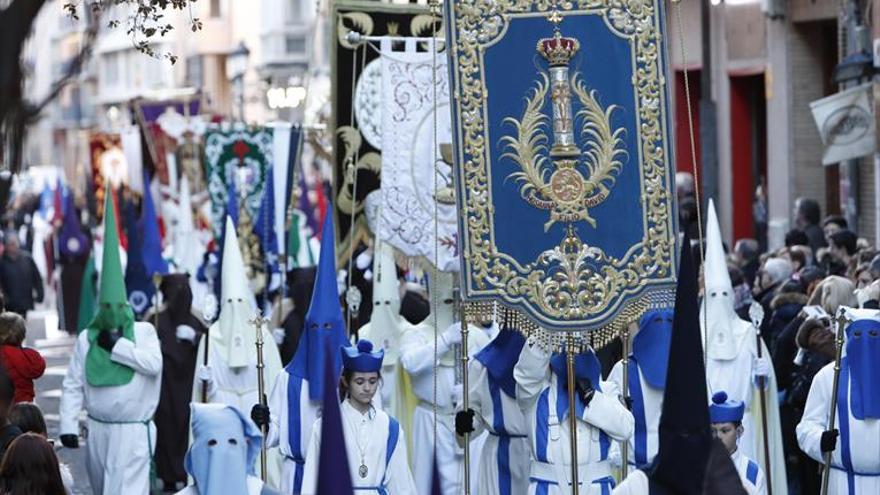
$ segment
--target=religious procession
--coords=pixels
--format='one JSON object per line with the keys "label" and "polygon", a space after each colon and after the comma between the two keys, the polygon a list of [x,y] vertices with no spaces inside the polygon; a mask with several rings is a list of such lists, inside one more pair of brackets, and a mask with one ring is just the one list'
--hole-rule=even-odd
{"label": "religious procession", "polygon": [[875,75],[880,64],[880,6],[873,0],[538,0],[534,1],[266,0],[78,1],[8,0],[0,2],[0,457],[0,495],[876,495],[880,493],[880,167],[875,118]]}

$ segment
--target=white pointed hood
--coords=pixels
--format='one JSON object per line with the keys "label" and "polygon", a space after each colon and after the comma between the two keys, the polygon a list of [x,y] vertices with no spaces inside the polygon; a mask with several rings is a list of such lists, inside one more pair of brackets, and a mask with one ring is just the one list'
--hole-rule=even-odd
{"label": "white pointed hood", "polygon": [[390,245],[377,239],[375,247],[376,254],[373,261],[374,272],[373,281],[373,293],[372,298],[373,308],[369,326],[369,337],[377,346],[385,351],[386,363],[396,362],[399,352],[399,344],[402,322],[400,314],[400,297],[396,266],[393,249]]}
{"label": "white pointed hood", "polygon": [[704,295],[701,305],[700,323],[702,331],[704,349],[710,359],[729,360],[737,357],[751,325],[739,318],[734,309],[734,293],[727,266],[719,224],[713,201],[709,201],[706,229],[706,242],[705,259],[703,267],[704,283]]}
{"label": "white pointed hood", "polygon": [[231,368],[238,368],[247,366],[256,359],[256,336],[253,326],[248,322],[255,315],[255,304],[254,297],[250,290],[245,267],[240,250],[235,228],[230,218],[227,215],[222,264],[220,313],[219,318],[209,331],[211,345],[216,352],[226,360],[226,364]]}

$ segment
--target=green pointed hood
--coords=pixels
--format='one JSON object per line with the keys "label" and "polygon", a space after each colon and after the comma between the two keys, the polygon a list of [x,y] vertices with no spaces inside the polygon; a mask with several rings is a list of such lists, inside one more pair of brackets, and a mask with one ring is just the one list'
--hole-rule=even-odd
{"label": "green pointed hood", "polygon": [[118,229],[114,205],[111,199],[112,194],[109,189],[106,197],[105,208],[102,268],[100,273],[99,294],[98,304],[113,304],[128,303],[124,278],[120,259]]}
{"label": "green pointed hood", "polygon": [[104,212],[102,269],[100,274],[98,308],[87,329],[89,344],[85,367],[87,382],[94,387],[119,386],[128,384],[134,376],[134,369],[111,360],[111,353],[97,344],[97,337],[103,331],[121,329],[123,338],[134,342],[134,316],[133,311],[127,299],[119,251],[118,229],[111,189],[107,189]]}

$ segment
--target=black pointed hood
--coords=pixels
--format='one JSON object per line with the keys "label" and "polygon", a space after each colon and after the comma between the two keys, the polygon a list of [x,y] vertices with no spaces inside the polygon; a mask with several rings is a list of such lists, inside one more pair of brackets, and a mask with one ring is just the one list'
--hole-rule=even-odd
{"label": "black pointed hood", "polygon": [[647,470],[651,486],[650,494],[698,495],[702,493],[704,478],[712,443],[709,418],[706,379],[700,329],[696,271],[691,254],[689,237],[685,235],[682,245],[669,358],[663,407],[659,428],[659,450],[652,467]]}

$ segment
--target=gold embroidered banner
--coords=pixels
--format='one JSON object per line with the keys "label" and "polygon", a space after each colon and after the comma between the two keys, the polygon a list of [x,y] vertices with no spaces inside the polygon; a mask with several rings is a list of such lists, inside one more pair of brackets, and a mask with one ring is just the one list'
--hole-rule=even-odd
{"label": "gold embroidered banner", "polygon": [[535,326],[546,330],[591,332],[593,342],[601,345],[626,323],[634,320],[651,307],[672,306],[675,274],[675,225],[672,151],[668,123],[670,114],[667,90],[663,6],[660,0],[593,0],[566,2],[500,0],[493,2],[447,2],[449,24],[447,34],[452,79],[456,185],[461,213],[459,220],[463,289],[468,301],[498,301],[517,310]]}

